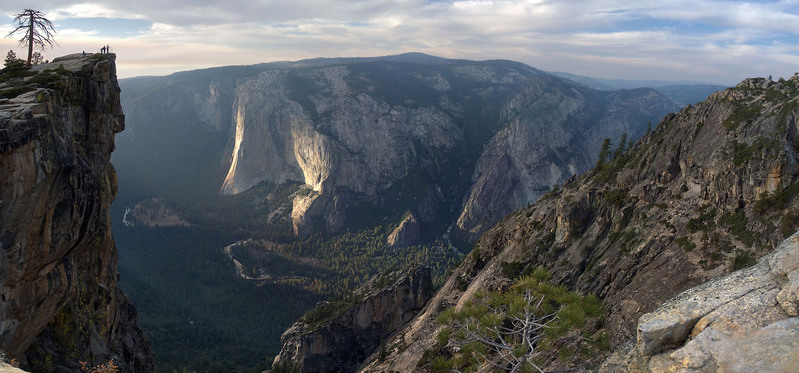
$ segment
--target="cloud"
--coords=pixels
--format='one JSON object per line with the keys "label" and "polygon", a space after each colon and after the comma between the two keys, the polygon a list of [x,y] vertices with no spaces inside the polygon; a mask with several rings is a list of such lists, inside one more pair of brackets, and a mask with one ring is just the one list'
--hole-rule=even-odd
{"label": "cloud", "polygon": [[[514,59],[545,70],[564,70],[589,76],[641,78],[709,80],[733,84],[749,76],[787,73],[798,63],[799,3],[792,1],[745,2],[728,0],[643,0],[633,3],[627,0],[472,0],[456,1],[404,0],[279,0],[261,1],[227,0],[146,0],[64,1],[43,0],[38,6],[64,28],[57,36],[61,48],[52,54],[109,43],[118,54],[119,76],[168,73],[192,68],[320,57],[375,56],[414,51],[454,58],[490,59],[499,58]],[[0,4],[0,13],[10,14],[18,10]],[[0,48],[16,46],[10,39],[2,39]]]}

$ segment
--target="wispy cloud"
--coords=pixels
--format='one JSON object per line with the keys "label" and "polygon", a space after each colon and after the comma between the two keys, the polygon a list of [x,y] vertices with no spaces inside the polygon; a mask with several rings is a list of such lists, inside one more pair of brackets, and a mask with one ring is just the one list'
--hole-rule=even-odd
{"label": "wispy cloud", "polygon": [[[772,1],[694,0],[643,0],[633,3],[626,0],[479,0],[457,1],[403,0],[273,0],[267,1],[157,0],[43,1],[36,5],[61,27],[57,36],[60,47],[47,55],[63,54],[110,44],[118,56],[119,76],[153,75],[203,67],[319,57],[372,56],[417,51],[445,57],[481,59],[505,58],[521,61],[541,69],[610,78],[646,78],[713,81],[732,84],[746,77],[760,75],[790,75],[799,65],[799,2],[794,0]],[[15,39],[2,39],[0,48],[17,49]],[[20,10],[0,4],[0,14],[11,14]],[[0,27],[0,32],[10,32],[10,19]]]}

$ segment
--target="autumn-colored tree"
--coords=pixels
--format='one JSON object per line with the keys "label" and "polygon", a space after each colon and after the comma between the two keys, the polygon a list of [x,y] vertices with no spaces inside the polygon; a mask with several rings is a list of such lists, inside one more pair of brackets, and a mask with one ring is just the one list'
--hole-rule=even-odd
{"label": "autumn-colored tree", "polygon": [[31,67],[34,47],[43,50],[48,47],[52,47],[55,42],[53,38],[55,31],[51,21],[45,18],[45,14],[39,11],[30,9],[27,9],[15,15],[13,21],[17,24],[16,28],[6,35],[7,38],[18,32],[23,32],[23,36],[19,41],[20,46],[28,46],[28,55],[26,65]]}

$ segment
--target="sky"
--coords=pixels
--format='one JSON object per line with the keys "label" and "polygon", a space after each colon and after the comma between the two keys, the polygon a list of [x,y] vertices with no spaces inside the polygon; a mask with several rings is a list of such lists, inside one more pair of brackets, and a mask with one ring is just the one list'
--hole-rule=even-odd
{"label": "sky", "polygon": [[[449,58],[480,60],[505,59],[522,62],[543,70],[565,72],[598,78],[643,79],[711,82],[731,86],[746,78],[760,76],[789,77],[799,70],[799,0],[767,1],[697,0],[370,0],[101,0],[40,0],[34,3],[23,0],[0,3],[0,34],[6,35],[14,28],[13,15],[29,7],[44,12],[55,26],[57,46],[43,52],[46,59],[77,52],[97,52],[106,44],[117,54],[117,73],[120,78],[148,75],[160,75],[215,66],[240,65],[321,57],[370,57],[416,52]],[[21,34],[0,39],[0,53],[12,49],[20,57],[28,53],[17,44]]]}

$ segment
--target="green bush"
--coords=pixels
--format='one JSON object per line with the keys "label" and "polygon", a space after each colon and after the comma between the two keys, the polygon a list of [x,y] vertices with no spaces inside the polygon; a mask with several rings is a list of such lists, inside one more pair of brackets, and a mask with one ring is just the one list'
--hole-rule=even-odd
{"label": "green bush", "polygon": [[504,291],[479,292],[459,310],[450,308],[439,315],[438,322],[445,325],[445,329],[438,337],[438,347],[452,345],[451,357],[443,357],[431,360],[430,367],[434,371],[470,371],[487,366],[524,371],[539,369],[539,361],[543,356],[556,357],[580,355],[584,359],[593,354],[601,347],[602,340],[594,333],[605,311],[598,299],[592,295],[585,296],[569,290],[564,286],[551,284],[549,271],[539,266],[530,275],[519,278],[511,287]]}
{"label": "green bush", "polygon": [[32,83],[44,85],[48,85],[59,81],[65,78],[60,74],[55,74],[49,70],[45,70],[37,74],[28,80],[27,83]]}
{"label": "green bush", "polygon": [[683,236],[676,239],[675,238],[675,243],[677,243],[681,248],[682,246],[683,250],[687,252],[692,251],[696,248],[696,244],[695,244],[691,241],[689,237],[685,236]]}
{"label": "green bush", "polygon": [[747,251],[742,251],[735,255],[733,262],[733,270],[739,270],[754,265],[756,262],[756,258],[751,252]]}
{"label": "green bush", "polygon": [[793,183],[786,188],[771,194],[763,193],[755,203],[754,208],[755,213],[762,214],[770,210],[782,211],[791,200],[799,193],[799,183]]}
{"label": "green bush", "polygon": [[728,132],[734,131],[739,125],[744,124],[747,126],[751,125],[753,121],[759,117],[761,108],[759,107],[749,107],[745,105],[739,105],[734,108],[732,113],[722,123]]}
{"label": "green bush", "polygon": [[720,219],[720,223],[728,225],[733,236],[741,242],[748,246],[752,246],[762,235],[758,232],[751,231],[747,229],[748,219],[745,214],[744,209],[739,209],[733,213],[734,212],[725,212]]}
{"label": "green bush", "polygon": [[628,193],[628,189],[613,189],[605,192],[604,195],[604,201],[610,205],[618,207],[622,206],[626,200]]}
{"label": "green bush", "polygon": [[20,87],[16,87],[0,91],[0,98],[12,98],[17,97],[25,93],[30,92],[35,90],[36,88],[29,86],[22,86]]}
{"label": "green bush", "polygon": [[25,66],[25,62],[20,61],[17,63],[13,63],[0,70],[0,82],[3,82],[13,78],[26,77],[34,75],[35,73]]}

